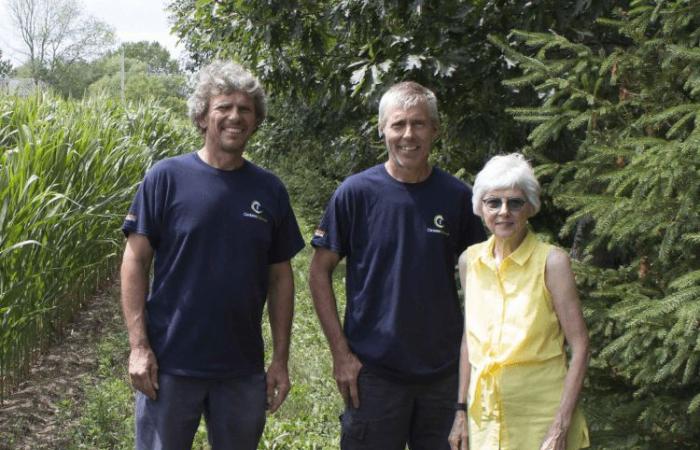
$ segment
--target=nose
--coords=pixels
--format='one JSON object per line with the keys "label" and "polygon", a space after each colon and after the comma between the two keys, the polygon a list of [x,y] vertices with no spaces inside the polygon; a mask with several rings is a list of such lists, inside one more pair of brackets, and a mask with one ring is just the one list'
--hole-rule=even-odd
{"label": "nose", "polygon": [[498,211],[498,214],[508,214],[510,211],[508,207],[508,203],[507,200],[503,200],[501,206]]}
{"label": "nose", "polygon": [[231,120],[238,120],[238,119],[240,116],[240,114],[238,109],[239,108],[234,106],[234,107],[231,108],[228,115],[228,119]]}
{"label": "nose", "polygon": [[413,127],[409,124],[405,127],[403,135],[405,137],[412,137],[414,133],[413,131]]}

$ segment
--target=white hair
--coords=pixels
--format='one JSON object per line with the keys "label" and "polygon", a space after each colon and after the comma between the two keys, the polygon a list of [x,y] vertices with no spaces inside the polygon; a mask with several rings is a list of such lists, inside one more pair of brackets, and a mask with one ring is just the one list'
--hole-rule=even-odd
{"label": "white hair", "polygon": [[427,108],[429,117],[433,125],[437,128],[439,127],[439,119],[437,105],[437,99],[434,93],[429,89],[413,81],[406,81],[394,85],[385,92],[379,102],[378,123],[379,136],[383,137],[383,130],[389,117],[386,116],[388,108],[399,105],[403,109],[407,109],[423,103]]}
{"label": "white hair", "polygon": [[481,203],[486,193],[493,190],[510,189],[520,188],[524,193],[528,202],[533,206],[535,215],[540,209],[540,185],[536,178],[532,167],[521,153],[512,153],[505,155],[498,155],[491,158],[477,175],[473,186],[472,205],[474,214],[481,217]]}

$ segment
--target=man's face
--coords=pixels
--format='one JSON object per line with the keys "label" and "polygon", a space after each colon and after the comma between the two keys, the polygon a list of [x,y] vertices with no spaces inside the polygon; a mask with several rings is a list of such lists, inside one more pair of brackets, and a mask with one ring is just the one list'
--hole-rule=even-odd
{"label": "man's face", "polygon": [[405,109],[398,105],[389,107],[386,112],[387,121],[382,131],[385,137],[385,141],[389,155],[389,163],[397,169],[412,172],[418,172],[424,170],[428,165],[428,158],[433,141],[437,134],[438,130],[431,120],[427,106],[420,102],[418,105]]}
{"label": "man's face", "polygon": [[246,93],[239,91],[235,91],[229,94],[222,94],[210,98],[208,111],[199,122],[200,126],[205,130],[205,146],[213,150],[228,153],[242,153],[247,141],[256,128],[256,113],[253,99]]}

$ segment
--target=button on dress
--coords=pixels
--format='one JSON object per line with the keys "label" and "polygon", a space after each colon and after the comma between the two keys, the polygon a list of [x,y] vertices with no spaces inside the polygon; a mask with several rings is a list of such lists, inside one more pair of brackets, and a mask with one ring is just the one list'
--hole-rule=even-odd
{"label": "button on dress", "polygon": [[[493,255],[494,238],[466,249],[467,266],[465,296],[465,309],[467,340],[471,369],[468,402],[470,448],[482,450],[538,450],[559,408],[567,367],[563,332],[555,312],[550,294],[545,285],[545,263],[552,246],[539,241],[530,230],[521,245],[498,266]],[[589,447],[588,428],[578,406],[573,415],[567,438],[567,450]]]}

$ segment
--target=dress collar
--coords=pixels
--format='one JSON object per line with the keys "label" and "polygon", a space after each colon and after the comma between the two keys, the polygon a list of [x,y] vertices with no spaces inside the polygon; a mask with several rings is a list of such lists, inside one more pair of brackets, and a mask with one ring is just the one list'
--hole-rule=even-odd
{"label": "dress collar", "polygon": [[[532,254],[537,243],[537,238],[534,232],[528,228],[528,231],[525,237],[521,243],[504,261],[509,260],[509,259],[520,266],[524,265]],[[478,258],[485,264],[494,270],[496,270],[496,261],[493,252],[495,244],[495,239],[493,234],[482,248]]]}

